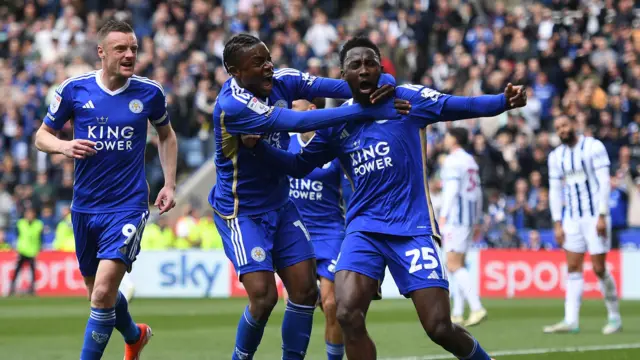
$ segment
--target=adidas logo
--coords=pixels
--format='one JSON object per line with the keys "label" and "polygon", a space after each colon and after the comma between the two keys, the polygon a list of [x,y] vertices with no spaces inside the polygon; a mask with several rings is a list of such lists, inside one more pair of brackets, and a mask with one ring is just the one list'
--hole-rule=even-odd
{"label": "adidas logo", "polygon": [[435,272],[437,271],[432,271],[430,275],[429,274],[428,279],[437,280],[439,280],[440,279],[437,273]]}
{"label": "adidas logo", "polygon": [[82,106],[82,108],[89,109],[95,109],[95,107],[91,100],[90,99],[87,103]]}
{"label": "adidas logo", "polygon": [[340,140],[347,138],[349,135],[349,133],[345,130],[343,130],[340,136]]}

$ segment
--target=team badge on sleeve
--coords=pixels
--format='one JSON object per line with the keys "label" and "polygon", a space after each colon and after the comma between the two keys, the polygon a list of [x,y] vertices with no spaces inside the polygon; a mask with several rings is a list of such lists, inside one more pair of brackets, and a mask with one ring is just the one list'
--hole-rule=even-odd
{"label": "team badge on sleeve", "polygon": [[62,99],[60,95],[56,93],[50,105],[50,111],[53,115],[54,114],[58,111]]}
{"label": "team badge on sleeve", "polygon": [[141,101],[137,99],[133,99],[129,104],[129,107],[130,111],[137,114],[142,112],[144,107]]}

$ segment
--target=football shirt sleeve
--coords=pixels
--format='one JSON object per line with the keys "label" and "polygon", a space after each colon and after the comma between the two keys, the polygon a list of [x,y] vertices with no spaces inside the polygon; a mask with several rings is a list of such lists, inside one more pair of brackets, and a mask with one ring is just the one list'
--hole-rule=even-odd
{"label": "football shirt sleeve", "polygon": [[548,157],[549,178],[549,193],[550,209],[553,222],[560,221],[562,218],[562,203],[563,199],[562,182],[563,179],[561,170],[556,159],[557,154],[554,150]]}
{"label": "football shirt sleeve", "polygon": [[507,103],[504,94],[494,95],[485,95],[473,97],[467,97],[455,96],[444,94],[432,89],[418,85],[403,85],[398,87],[396,92],[397,96],[410,101],[412,106],[410,113],[412,118],[417,120],[421,127],[442,121],[451,121],[482,117],[488,117],[495,116],[507,110]]}
{"label": "football shirt sleeve", "polygon": [[168,125],[170,121],[167,110],[167,102],[166,97],[164,91],[159,83],[157,86],[157,91],[151,100],[151,110],[149,120],[154,127],[164,126]]}
{"label": "football shirt sleeve", "polygon": [[282,131],[295,132],[304,132],[326,128],[352,121],[369,120],[380,120],[387,117],[392,118],[397,115],[394,109],[387,104],[382,104],[364,107],[358,104],[335,108],[310,111],[297,111],[271,106],[267,106],[254,97],[248,101],[246,107],[233,116],[227,116],[224,107],[221,120],[229,133],[234,134],[258,134]]}
{"label": "football shirt sleeve", "polygon": [[[306,176],[316,168],[333,160],[336,156],[331,146],[327,131],[317,131],[313,138],[302,148],[300,153],[294,154],[287,151],[278,149],[260,140],[254,149],[254,155],[258,157],[272,168],[295,178],[302,178]],[[308,111],[315,112],[320,110]]]}
{"label": "football shirt sleeve", "polygon": [[47,113],[44,119],[44,123],[51,128],[58,131],[62,129],[67,121],[73,116],[73,107],[72,84],[63,84],[56,89],[53,100],[48,108]]}
{"label": "football shirt sleeve", "polygon": [[[311,101],[315,98],[319,97],[345,99],[351,98],[352,94],[347,82],[343,80],[313,76],[308,73],[303,73],[294,69],[284,68],[286,69],[280,69],[275,72],[274,77],[282,80],[290,91],[295,94],[294,98],[305,99]],[[380,78],[378,86],[389,84],[395,86],[396,84],[395,79],[390,74],[382,74]]]}

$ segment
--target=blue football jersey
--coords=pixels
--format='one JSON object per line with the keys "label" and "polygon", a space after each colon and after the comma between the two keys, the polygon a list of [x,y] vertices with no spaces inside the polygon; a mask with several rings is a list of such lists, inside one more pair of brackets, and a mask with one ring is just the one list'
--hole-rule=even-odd
{"label": "blue football jersey", "polygon": [[274,72],[272,92],[268,98],[259,99],[247,90],[240,87],[233,78],[226,81],[219,94],[214,109],[213,117],[216,148],[215,156],[216,174],[216,183],[209,196],[209,202],[218,215],[226,219],[234,218],[240,215],[255,215],[282,207],[288,199],[289,189],[289,181],[286,174],[275,172],[268,166],[254,157],[250,150],[242,147],[239,134],[264,134],[263,140],[275,147],[286,151],[289,147],[290,137],[287,131],[274,131],[269,121],[270,117],[260,116],[267,112],[269,107],[290,109],[294,100],[303,99],[312,100],[317,97],[350,98],[351,92],[346,81],[317,77],[291,69],[280,69]]}
{"label": "blue football jersey", "polygon": [[[289,198],[295,203],[313,240],[336,239],[344,239],[346,206],[344,193],[350,193],[350,184],[344,176],[339,161],[335,159],[315,169],[304,178],[290,178]],[[293,153],[299,153],[304,145],[301,136],[297,134],[292,137],[288,150]]]}
{"label": "blue football jersey", "polygon": [[87,213],[98,213],[128,210],[148,210],[148,188],[145,175],[144,158],[147,134],[148,122],[157,127],[169,124],[164,91],[159,83],[143,77],[135,76],[129,78],[123,87],[114,91],[107,89],[101,82],[101,70],[66,79],[57,89],[44,121],[46,125],[56,130],[60,130],[68,120],[72,120],[75,139],[84,139],[96,142],[97,154],[75,161],[75,177],[72,210]]}
{"label": "blue football jersey", "polygon": [[346,216],[347,233],[363,231],[406,236],[431,235],[439,236],[439,231],[431,204],[427,180],[426,125],[443,120],[441,113],[445,102],[450,96],[422,86],[404,85],[396,88],[396,97],[410,101],[412,107],[410,115],[402,116],[401,120],[385,120],[372,122],[352,123],[317,131],[314,137],[294,159],[261,144],[255,156],[283,171],[292,172],[291,168],[316,166],[338,158],[354,188]]}

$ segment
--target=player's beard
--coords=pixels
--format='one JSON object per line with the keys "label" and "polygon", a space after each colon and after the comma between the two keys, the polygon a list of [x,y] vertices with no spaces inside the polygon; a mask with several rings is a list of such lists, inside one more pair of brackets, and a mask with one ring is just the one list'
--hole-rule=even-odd
{"label": "player's beard", "polygon": [[575,131],[571,131],[566,138],[561,138],[561,142],[566,145],[569,145],[575,143],[575,141],[577,138]]}

